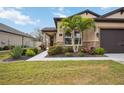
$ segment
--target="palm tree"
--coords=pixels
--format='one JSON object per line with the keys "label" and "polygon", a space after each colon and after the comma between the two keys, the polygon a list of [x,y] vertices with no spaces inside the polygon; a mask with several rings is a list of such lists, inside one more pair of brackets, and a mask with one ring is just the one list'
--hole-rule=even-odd
{"label": "palm tree", "polygon": [[74,41],[75,37],[74,39],[75,35],[75,31],[84,32],[82,31],[87,31],[87,29],[92,29],[93,28],[95,32],[95,21],[91,18],[83,18],[80,16],[75,16],[71,17],[62,19],[60,27],[61,29],[62,27],[63,31],[65,31],[66,34],[68,32],[72,34],[72,42],[73,50],[74,52],[78,52],[79,46],[80,41],[81,41],[79,37],[78,41],[78,45],[75,45],[75,39]]}

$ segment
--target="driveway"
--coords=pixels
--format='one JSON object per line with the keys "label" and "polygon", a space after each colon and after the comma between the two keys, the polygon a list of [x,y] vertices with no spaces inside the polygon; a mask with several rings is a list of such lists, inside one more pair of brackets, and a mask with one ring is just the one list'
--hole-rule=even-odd
{"label": "driveway", "polygon": [[104,55],[108,56],[110,59],[111,59],[115,61],[116,61],[120,62],[124,64],[124,53],[108,53]]}

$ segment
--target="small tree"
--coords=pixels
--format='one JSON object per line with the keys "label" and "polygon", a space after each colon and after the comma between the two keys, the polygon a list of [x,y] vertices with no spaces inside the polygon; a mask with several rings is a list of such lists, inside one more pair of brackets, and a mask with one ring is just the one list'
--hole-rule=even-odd
{"label": "small tree", "polygon": [[83,18],[80,16],[72,16],[74,17],[64,18],[61,22],[60,29],[61,27],[64,31],[66,33],[70,32],[72,35],[72,42],[73,50],[74,52],[78,52],[79,48],[80,39],[78,40],[78,44],[76,47],[75,43],[75,39],[74,41],[75,33],[74,35],[75,31],[84,32],[82,31],[87,31],[87,29],[92,29],[92,27],[95,31],[95,23],[93,19],[91,18]]}
{"label": "small tree", "polygon": [[43,37],[42,32],[39,28],[37,28],[34,30],[35,31],[30,34],[37,39],[37,40],[42,42],[43,41]]}

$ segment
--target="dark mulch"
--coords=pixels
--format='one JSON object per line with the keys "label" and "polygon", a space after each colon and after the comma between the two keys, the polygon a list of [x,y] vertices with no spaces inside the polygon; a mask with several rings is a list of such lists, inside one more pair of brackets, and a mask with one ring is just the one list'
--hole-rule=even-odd
{"label": "dark mulch", "polygon": [[[85,53],[83,57],[107,57],[104,55],[90,55],[92,54]],[[63,54],[56,54],[58,55],[54,55],[50,56],[48,55],[45,57],[68,57]],[[68,56],[71,57],[81,57],[79,56],[75,53],[74,52],[72,56]]]}
{"label": "dark mulch", "polygon": [[23,59],[23,61],[28,59],[32,57],[24,56],[20,57],[22,58],[16,59],[11,58],[5,59],[4,58],[3,62],[9,62],[18,61],[22,61]]}

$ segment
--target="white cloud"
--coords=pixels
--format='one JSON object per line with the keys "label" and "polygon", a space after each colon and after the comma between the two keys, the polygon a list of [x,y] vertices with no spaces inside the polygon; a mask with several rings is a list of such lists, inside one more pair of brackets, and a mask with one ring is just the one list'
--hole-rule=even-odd
{"label": "white cloud", "polygon": [[57,9],[61,12],[64,12],[65,10],[65,8],[64,7],[60,7]]}
{"label": "white cloud", "polygon": [[52,7],[54,8],[50,8],[53,9],[54,11],[63,12],[65,11],[65,8],[63,7]]}
{"label": "white cloud", "polygon": [[24,9],[21,7],[13,7],[18,10]]}
{"label": "white cloud", "polygon": [[109,9],[111,7],[102,7],[99,9],[104,10]]}
{"label": "white cloud", "polygon": [[51,8],[54,10],[53,15],[56,17],[67,17],[66,14],[67,10],[63,7],[57,7],[55,8]]}
{"label": "white cloud", "polygon": [[61,13],[55,12],[57,13],[52,13],[55,15],[53,16],[60,17],[66,17],[66,15]]}
{"label": "white cloud", "polygon": [[0,18],[5,19],[12,21],[16,24],[22,24],[20,25],[31,24],[37,24],[35,23],[40,22],[36,20],[36,21],[30,18],[30,16],[22,14],[22,13],[19,8],[0,8]]}

